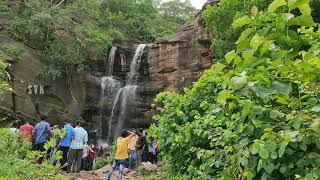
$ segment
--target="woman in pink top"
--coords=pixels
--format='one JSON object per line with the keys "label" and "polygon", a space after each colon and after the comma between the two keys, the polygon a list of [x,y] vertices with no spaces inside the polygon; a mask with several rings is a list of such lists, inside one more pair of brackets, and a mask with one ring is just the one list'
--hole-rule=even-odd
{"label": "woman in pink top", "polygon": [[32,142],[32,133],[34,128],[33,126],[28,123],[30,122],[26,122],[26,124],[25,124],[21,126],[20,125],[19,131],[21,139],[24,141]]}

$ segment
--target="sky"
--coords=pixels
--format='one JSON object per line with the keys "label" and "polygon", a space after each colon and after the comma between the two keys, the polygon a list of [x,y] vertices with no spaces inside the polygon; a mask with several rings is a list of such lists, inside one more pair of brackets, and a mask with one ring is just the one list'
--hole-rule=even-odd
{"label": "sky", "polygon": [[197,9],[201,9],[203,5],[206,1],[207,0],[190,0],[193,6],[197,8]]}

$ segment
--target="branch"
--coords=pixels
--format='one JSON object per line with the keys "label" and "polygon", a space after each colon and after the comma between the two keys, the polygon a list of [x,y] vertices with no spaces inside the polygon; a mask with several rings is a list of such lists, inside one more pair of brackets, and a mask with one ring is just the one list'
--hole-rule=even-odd
{"label": "branch", "polygon": [[31,8],[31,5],[25,0],[24,1],[24,2],[26,5],[27,6]]}
{"label": "branch", "polygon": [[53,7],[54,8],[56,8],[62,4],[65,0],[61,0],[58,4]]}

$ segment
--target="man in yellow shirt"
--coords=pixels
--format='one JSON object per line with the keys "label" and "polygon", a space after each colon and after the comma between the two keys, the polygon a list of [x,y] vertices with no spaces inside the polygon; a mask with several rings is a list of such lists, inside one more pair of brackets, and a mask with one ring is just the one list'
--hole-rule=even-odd
{"label": "man in yellow shirt", "polygon": [[117,139],[117,145],[116,143],[117,148],[115,156],[115,160],[112,166],[112,170],[111,171],[107,177],[107,180],[110,180],[113,173],[117,166],[118,168],[119,166],[119,171],[118,180],[120,180],[122,179],[123,171],[125,167],[126,163],[126,159],[128,159],[128,147],[130,139],[135,135],[134,133],[123,130],[121,135],[122,136]]}

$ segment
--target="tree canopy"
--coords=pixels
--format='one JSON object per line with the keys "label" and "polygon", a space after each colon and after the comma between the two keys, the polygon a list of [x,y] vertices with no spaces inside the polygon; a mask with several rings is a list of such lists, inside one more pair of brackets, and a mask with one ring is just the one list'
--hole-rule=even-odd
{"label": "tree canopy", "polygon": [[[92,59],[100,59],[107,55],[106,51],[114,44],[125,43],[126,41],[143,42],[152,42],[158,37],[171,35],[193,15],[192,7],[189,2],[181,2],[177,0],[169,2],[156,2],[153,0],[136,0],[138,1],[126,0],[121,1],[115,0],[90,0],[64,1],[34,0],[18,1],[4,0],[0,2],[0,16],[1,20],[6,21],[2,25],[5,30],[14,38],[42,52],[47,62],[47,68],[42,72],[55,79],[66,75],[69,76],[76,71],[84,71],[87,67],[87,60]],[[161,9],[162,4],[176,3],[175,10],[183,8],[190,11],[189,13],[168,15],[172,9]],[[163,26],[167,28],[157,28]],[[160,7],[158,3],[161,3]]]}

